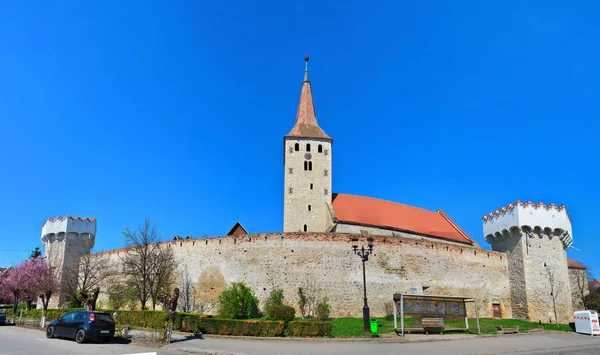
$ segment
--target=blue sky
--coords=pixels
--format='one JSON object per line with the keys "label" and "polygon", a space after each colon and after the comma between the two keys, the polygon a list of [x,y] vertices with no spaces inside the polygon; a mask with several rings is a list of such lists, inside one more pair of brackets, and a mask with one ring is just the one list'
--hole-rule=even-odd
{"label": "blue sky", "polygon": [[123,246],[122,229],[141,223],[146,216],[156,221],[165,239],[178,235],[208,236],[223,235],[239,219],[251,233],[282,230],[283,181],[282,138],[293,126],[301,86],[306,46],[310,54],[313,91],[320,126],[334,139],[333,191],[381,198],[434,210],[440,207],[484,247],[481,216],[518,199],[565,204],[573,220],[574,245],[582,251],[569,250],[569,255],[600,272],[596,232],[599,168],[596,141],[599,114],[600,50],[596,44],[600,35],[599,2],[489,2],[307,1],[295,2],[71,1],[3,2],[0,6],[0,130],[0,202],[0,265],[7,265],[27,256],[28,252],[11,252],[4,249],[27,250],[40,245],[40,228],[46,217],[70,214],[98,218],[97,251]]}

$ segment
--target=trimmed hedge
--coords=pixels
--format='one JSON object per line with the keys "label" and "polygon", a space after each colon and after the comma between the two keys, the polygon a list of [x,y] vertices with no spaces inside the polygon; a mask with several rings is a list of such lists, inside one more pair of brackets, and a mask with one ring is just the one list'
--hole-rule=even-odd
{"label": "trimmed hedge", "polygon": [[225,335],[250,336],[273,337],[279,337],[284,335],[285,327],[285,322],[281,321],[242,320],[235,320],[211,318],[206,318],[202,316],[192,314],[178,313],[174,321],[174,330],[197,333]]}
{"label": "trimmed hedge", "polygon": [[[211,318],[191,313],[176,313],[174,321],[174,330],[186,332],[199,332],[205,334],[274,337],[284,336],[285,328],[285,322],[281,321],[239,320],[235,320]],[[118,326],[123,326],[125,325],[134,327],[159,329],[165,326],[165,313],[160,311],[116,310],[97,310],[100,312],[117,313],[115,320]],[[48,322],[58,318],[70,312],[84,309],[48,309],[46,318]],[[42,313],[42,309],[33,309],[28,312],[23,312],[23,318],[32,319],[41,319]],[[7,312],[7,317],[11,313]]]}
{"label": "trimmed hedge", "polygon": [[332,329],[332,325],[328,322],[321,322],[299,321],[293,321],[288,324],[287,331],[287,336],[300,337],[321,337],[330,336]]}

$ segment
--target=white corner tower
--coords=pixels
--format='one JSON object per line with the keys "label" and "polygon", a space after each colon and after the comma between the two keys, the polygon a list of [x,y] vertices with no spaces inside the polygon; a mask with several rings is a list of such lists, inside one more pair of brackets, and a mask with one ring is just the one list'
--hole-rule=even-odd
{"label": "white corner tower", "polygon": [[564,205],[558,206],[552,204],[546,205],[542,203],[535,204],[530,201],[523,203],[517,200],[514,204],[510,204],[483,217],[483,228],[486,241],[491,244],[493,250],[507,253],[509,278],[513,317],[532,321],[555,322],[554,308],[556,305],[556,316],[559,322],[566,323],[572,320],[572,307],[566,250],[572,243],[571,220]]}
{"label": "white corner tower", "polygon": [[330,226],[330,209],[332,194],[332,139],[318,126],[313,100],[308,70],[309,56],[305,57],[306,67],[296,119],[296,124],[284,138],[284,232],[325,232]]}
{"label": "white corner tower", "polygon": [[64,217],[49,218],[43,223],[42,230],[41,239],[44,244],[44,255],[49,265],[55,269],[57,274],[59,286],[59,292],[51,298],[50,307],[62,307],[68,305],[69,299],[67,290],[69,286],[76,285],[76,279],[79,268],[80,258],[90,252],[95,243],[96,229],[96,218],[64,216]]}

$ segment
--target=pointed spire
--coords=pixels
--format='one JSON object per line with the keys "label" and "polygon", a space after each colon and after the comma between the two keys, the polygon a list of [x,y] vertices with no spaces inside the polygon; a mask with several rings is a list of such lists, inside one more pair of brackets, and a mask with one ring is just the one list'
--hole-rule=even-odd
{"label": "pointed spire", "polygon": [[296,119],[296,124],[286,137],[320,138],[332,141],[332,140],[319,126],[317,122],[312,93],[308,70],[308,65],[309,57],[305,55],[305,68],[304,79],[302,85],[301,94]]}

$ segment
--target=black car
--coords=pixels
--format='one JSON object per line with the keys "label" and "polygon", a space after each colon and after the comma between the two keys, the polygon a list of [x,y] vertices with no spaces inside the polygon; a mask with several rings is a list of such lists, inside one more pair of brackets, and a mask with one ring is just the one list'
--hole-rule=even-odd
{"label": "black car", "polygon": [[47,328],[46,334],[47,338],[60,337],[65,337],[74,338],[77,343],[82,343],[90,339],[108,341],[114,336],[115,328],[115,322],[113,318],[109,313],[90,311],[74,311],[63,316],[58,319],[51,322]]}

